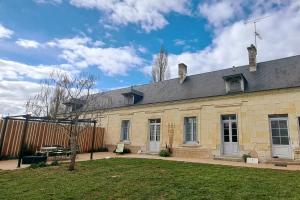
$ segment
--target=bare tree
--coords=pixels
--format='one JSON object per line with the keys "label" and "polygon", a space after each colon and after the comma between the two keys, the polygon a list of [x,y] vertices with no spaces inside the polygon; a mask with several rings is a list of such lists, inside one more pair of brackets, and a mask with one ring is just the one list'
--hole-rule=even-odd
{"label": "bare tree", "polygon": [[30,98],[26,103],[25,108],[26,106],[26,112],[31,114],[35,116],[40,116],[51,118],[53,119],[56,118],[58,113],[62,111],[63,106],[62,101],[63,103],[66,99],[66,93],[65,88],[59,87],[59,85],[57,85],[57,79],[61,73],[62,72],[56,71],[49,73],[49,78],[41,81],[40,84],[40,90],[35,96]]}
{"label": "bare tree", "polygon": [[[96,94],[93,94],[96,81],[96,77],[89,74],[82,74],[75,76],[62,72],[57,71],[50,74],[50,78],[42,82],[41,89],[37,95],[26,103],[26,111],[31,113],[36,116],[46,116],[51,119],[54,120],[61,118],[71,120],[71,126],[63,126],[66,130],[70,139],[71,159],[69,170],[74,170],[77,150],[77,139],[80,133],[92,124],[90,123],[81,123],[79,119],[90,119],[94,120],[103,114],[111,101],[103,101],[100,105],[95,103]],[[95,109],[101,109],[97,112],[94,112]]]}
{"label": "bare tree", "polygon": [[152,68],[152,78],[153,82],[158,82],[163,81],[169,78],[168,75],[169,75],[168,66],[168,53],[164,47],[165,46],[161,46],[160,51],[156,56],[155,54],[154,62]]}

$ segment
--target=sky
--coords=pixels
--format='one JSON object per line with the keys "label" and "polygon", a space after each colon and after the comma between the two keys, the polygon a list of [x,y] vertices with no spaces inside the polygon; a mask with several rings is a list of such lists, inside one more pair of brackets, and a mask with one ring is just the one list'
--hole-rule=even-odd
{"label": "sky", "polygon": [[262,38],[257,40],[258,62],[281,58],[300,54],[300,0],[228,0],[224,1],[216,0],[174,0],[170,1],[160,0],[0,0],[0,115],[21,114],[25,112],[24,105],[27,100],[36,94],[40,87],[39,83],[55,70],[65,71],[75,75],[82,72],[87,72],[99,76],[96,87],[99,92],[151,82],[151,68],[154,57],[162,45],[168,50],[168,67],[172,78],[176,78],[178,71],[177,67],[179,63],[185,63],[188,67],[188,75],[248,64],[247,46],[254,42],[254,29],[251,20],[262,18],[257,24],[257,31]]}

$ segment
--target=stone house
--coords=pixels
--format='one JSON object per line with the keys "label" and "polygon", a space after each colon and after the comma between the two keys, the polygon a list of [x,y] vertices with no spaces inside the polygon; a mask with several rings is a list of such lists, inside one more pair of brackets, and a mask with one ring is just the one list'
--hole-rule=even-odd
{"label": "stone house", "polygon": [[115,90],[97,94],[95,103],[109,101],[108,110],[102,118],[102,126],[106,128],[105,143],[111,152],[120,141],[126,144],[133,152],[156,153],[167,146],[172,147],[174,156],[197,158],[241,158],[243,154],[250,154],[258,157],[261,162],[268,161],[274,158],[283,158],[295,160],[300,159],[299,133],[300,107],[300,56],[294,56],[260,63],[256,63],[256,47],[252,45],[248,47],[249,59],[249,65],[189,76],[187,74],[187,66],[179,63],[178,70],[178,78],[156,83],[134,86],[127,88]]}

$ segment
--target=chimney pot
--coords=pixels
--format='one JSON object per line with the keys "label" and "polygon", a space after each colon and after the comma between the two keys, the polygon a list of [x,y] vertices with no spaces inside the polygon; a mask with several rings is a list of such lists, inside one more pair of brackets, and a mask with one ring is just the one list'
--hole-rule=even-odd
{"label": "chimney pot", "polygon": [[249,59],[249,71],[251,72],[255,72],[257,69],[257,65],[256,60],[257,50],[256,48],[252,43],[250,47],[247,47]]}
{"label": "chimney pot", "polygon": [[181,84],[185,81],[187,73],[187,67],[184,63],[180,63],[179,65],[178,63],[178,73],[180,84]]}

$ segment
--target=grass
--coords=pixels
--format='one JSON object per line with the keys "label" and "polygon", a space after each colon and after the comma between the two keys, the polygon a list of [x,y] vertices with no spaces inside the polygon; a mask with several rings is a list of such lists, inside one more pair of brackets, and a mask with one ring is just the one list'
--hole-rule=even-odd
{"label": "grass", "polygon": [[113,158],[113,159],[79,162],[77,164],[77,170],[74,172],[69,172],[66,165],[56,166],[34,169],[24,169],[12,171],[0,171],[0,199],[113,199],[273,199],[300,199],[300,172],[283,171],[264,169],[260,169],[189,163],[170,161],[139,159]]}

